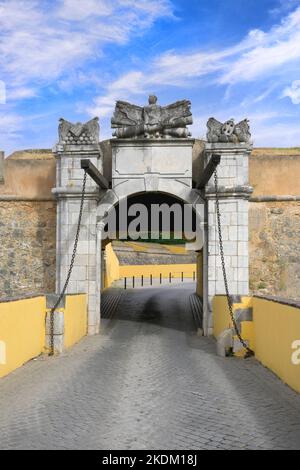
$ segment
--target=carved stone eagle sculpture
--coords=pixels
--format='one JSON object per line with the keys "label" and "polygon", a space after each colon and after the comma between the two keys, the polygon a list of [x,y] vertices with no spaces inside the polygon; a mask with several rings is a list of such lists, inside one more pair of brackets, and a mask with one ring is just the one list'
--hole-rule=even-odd
{"label": "carved stone eagle sculpture", "polygon": [[209,118],[207,125],[208,130],[207,135],[207,141],[210,143],[224,143],[228,142],[235,143],[249,143],[251,138],[250,128],[249,125],[249,121],[246,119],[236,124],[233,119],[227,120],[224,124],[218,121],[214,118]]}
{"label": "carved stone eagle sculpture", "polygon": [[157,96],[149,96],[149,105],[144,107],[137,106],[127,102],[121,101],[117,101],[114,115],[111,121],[112,128],[116,129],[113,135],[118,138],[186,138],[191,135],[187,127],[193,123],[191,108],[191,102],[187,100],[180,101],[165,107],[157,105]]}

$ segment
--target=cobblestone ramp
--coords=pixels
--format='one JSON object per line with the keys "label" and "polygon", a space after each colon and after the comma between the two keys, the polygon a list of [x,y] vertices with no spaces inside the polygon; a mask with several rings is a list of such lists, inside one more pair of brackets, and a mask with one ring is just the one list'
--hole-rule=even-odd
{"label": "cobblestone ramp", "polygon": [[197,337],[190,304],[191,287],[180,287],[127,291],[122,297],[108,328],[99,336],[87,338],[60,358],[42,358],[32,362],[0,381],[0,449],[244,449],[300,449],[300,397],[254,360],[224,359],[216,356],[214,340]]}

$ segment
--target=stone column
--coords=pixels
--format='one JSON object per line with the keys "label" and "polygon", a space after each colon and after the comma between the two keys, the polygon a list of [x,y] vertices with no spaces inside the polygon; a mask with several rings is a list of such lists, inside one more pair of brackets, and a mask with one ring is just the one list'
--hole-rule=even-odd
{"label": "stone column", "polygon": [[[249,185],[249,178],[248,173],[249,157],[252,148],[251,144],[215,143],[206,143],[206,157],[207,162],[214,154],[221,155],[221,162],[218,168],[219,191],[222,231],[225,259],[230,295],[249,295],[249,286],[248,209],[252,189]],[[208,256],[208,332],[212,333],[212,309],[211,302],[215,294],[225,294],[225,288],[221,264],[216,213],[214,178],[212,178],[207,186],[206,191],[208,218],[208,238],[207,242]]]}
{"label": "stone column", "polygon": [[102,275],[102,233],[104,229],[105,225],[102,220],[101,221],[97,221],[96,226],[96,311],[98,312],[97,319],[97,326],[98,332],[100,328],[101,316],[101,292],[103,288]]}
{"label": "stone column", "polygon": [[[56,291],[60,293],[65,283],[71,260],[77,227],[81,200],[82,186],[84,173],[81,167],[81,159],[90,159],[95,166],[102,172],[103,161],[99,145],[99,130],[96,119],[84,125],[80,124],[73,125],[61,119],[59,144],[54,149],[57,165],[56,187],[53,191],[57,198],[57,258]],[[99,198],[99,188],[88,175],[86,186],[86,193],[78,247],[74,265],[67,293],[88,293],[88,334],[96,334],[99,330],[99,313],[97,303],[96,269],[97,261],[96,226],[96,215]]]}

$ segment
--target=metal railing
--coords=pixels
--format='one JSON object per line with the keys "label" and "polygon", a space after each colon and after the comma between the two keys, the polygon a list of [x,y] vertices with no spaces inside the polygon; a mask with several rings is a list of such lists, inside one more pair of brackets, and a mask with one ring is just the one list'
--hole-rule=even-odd
{"label": "metal railing", "polygon": [[174,272],[175,271],[168,273],[161,273],[158,275],[148,274],[150,275],[144,275],[125,277],[115,282],[116,285],[123,286],[124,289],[132,289],[146,287],[159,286],[171,284],[181,284],[185,283],[196,282],[196,271],[190,272],[186,272],[182,271]]}

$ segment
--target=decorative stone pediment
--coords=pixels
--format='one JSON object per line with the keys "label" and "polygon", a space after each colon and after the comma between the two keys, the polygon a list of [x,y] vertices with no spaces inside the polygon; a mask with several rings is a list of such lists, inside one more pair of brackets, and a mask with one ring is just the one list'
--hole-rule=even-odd
{"label": "decorative stone pediment", "polygon": [[112,128],[116,130],[113,135],[118,138],[166,138],[187,138],[191,136],[187,126],[193,123],[191,108],[191,102],[187,100],[183,100],[164,107],[157,104],[157,97],[153,95],[149,97],[149,105],[142,107],[123,101],[117,101],[114,115],[111,122]]}
{"label": "decorative stone pediment", "polygon": [[99,143],[99,133],[100,135],[99,118],[95,118],[84,124],[80,123],[74,124],[63,119],[60,119],[59,130],[59,145],[91,145]]}
{"label": "decorative stone pediment", "polygon": [[237,124],[236,125],[234,119],[231,119],[223,123],[220,122],[214,118],[209,118],[207,125],[208,130],[207,135],[207,139],[208,143],[232,143],[236,144],[241,143],[249,143],[251,138],[250,128],[249,125],[249,121],[245,119]]}

